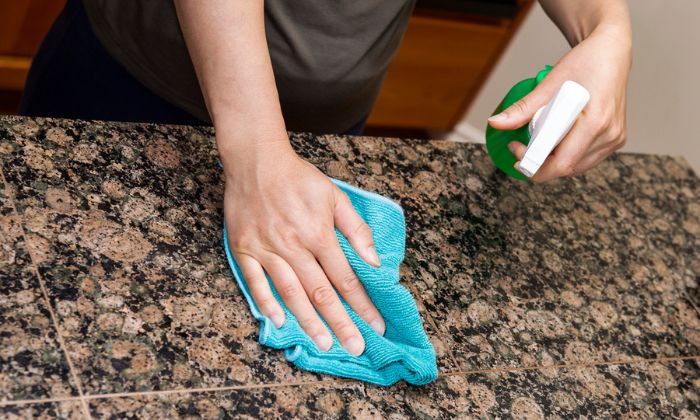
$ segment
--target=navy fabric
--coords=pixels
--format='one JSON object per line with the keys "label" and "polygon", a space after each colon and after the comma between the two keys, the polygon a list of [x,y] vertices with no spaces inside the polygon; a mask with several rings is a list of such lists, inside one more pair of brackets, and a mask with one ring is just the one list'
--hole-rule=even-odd
{"label": "navy fabric", "polygon": [[349,135],[353,135],[358,136],[362,135],[365,127],[366,123],[368,117],[364,117],[363,119],[354,126],[340,134]]}
{"label": "navy fabric", "polygon": [[66,6],[53,25],[36,54],[29,72],[19,112],[22,115],[36,117],[55,117],[76,119],[145,122],[167,124],[202,125],[202,121],[157,96],[129,74],[102,46],[92,30],[81,0],[68,0]]}

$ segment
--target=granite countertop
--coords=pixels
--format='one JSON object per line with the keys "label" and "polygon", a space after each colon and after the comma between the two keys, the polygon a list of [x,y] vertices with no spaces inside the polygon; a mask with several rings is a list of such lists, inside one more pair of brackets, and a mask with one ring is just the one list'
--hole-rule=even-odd
{"label": "granite countertop", "polygon": [[257,327],[230,274],[220,242],[222,180],[211,129],[186,127],[1,117],[0,122],[0,236],[0,318],[0,411],[3,417],[52,416],[110,418],[239,417],[487,417],[666,417],[699,418],[700,406],[700,180],[681,158],[619,154],[584,176],[535,186],[508,179],[494,169],[482,145],[363,137],[292,135],[295,149],[326,173],[399,201],[406,211],[408,239],[401,279],[417,299],[425,325],[438,354],[440,378],[428,386],[414,387],[403,383],[387,388],[300,371],[284,360],[282,354],[257,344]]}

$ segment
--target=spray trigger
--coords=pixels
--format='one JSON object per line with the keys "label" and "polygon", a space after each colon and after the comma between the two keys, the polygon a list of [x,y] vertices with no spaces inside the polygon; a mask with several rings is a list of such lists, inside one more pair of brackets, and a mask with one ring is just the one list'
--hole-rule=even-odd
{"label": "spray trigger", "polygon": [[530,140],[526,151],[519,165],[520,171],[528,177],[534,176],[551,152],[567,134],[590,99],[590,93],[581,85],[573,81],[565,81],[548,105],[539,109],[529,124]]}

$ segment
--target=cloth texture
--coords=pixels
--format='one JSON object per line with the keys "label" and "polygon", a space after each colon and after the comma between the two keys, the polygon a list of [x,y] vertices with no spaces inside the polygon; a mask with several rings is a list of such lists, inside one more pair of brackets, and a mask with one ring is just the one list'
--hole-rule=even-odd
{"label": "cloth texture", "polygon": [[[319,134],[343,132],[369,113],[377,97],[390,62],[399,46],[415,4],[415,0],[374,0],[331,2],[324,0],[264,0],[265,32],[283,114],[287,128],[292,131],[307,131]],[[83,0],[93,30],[106,49],[130,74],[159,96],[201,120],[209,122],[209,117],[180,27],[173,0]]]}
{"label": "cloth texture", "polygon": [[282,301],[272,282],[268,279],[274,295],[285,311],[286,317],[285,323],[279,329],[259,311],[229,247],[224,225],[224,245],[227,258],[235,278],[249,304],[252,314],[260,323],[259,342],[264,345],[285,351],[286,358],[296,366],[310,371],[365,381],[384,386],[389,386],[401,380],[417,385],[426,384],[437,378],[436,354],[425,332],[414,299],[406,288],[399,283],[399,267],[404,257],[405,247],[405,221],[402,208],[389,199],[377,194],[365,191],[338,180],[332,181],[348,195],[355,209],[372,229],[376,248],[382,264],[378,269],[365,263],[353,249],[345,237],[336,230],[340,245],[350,264],[372,300],[385,320],[386,328],[384,336],[379,335],[339,297],[365,340],[365,351],[359,356],[353,356],[344,349],[334,334],[332,348],[326,352],[321,352],[302,329],[295,318]]}

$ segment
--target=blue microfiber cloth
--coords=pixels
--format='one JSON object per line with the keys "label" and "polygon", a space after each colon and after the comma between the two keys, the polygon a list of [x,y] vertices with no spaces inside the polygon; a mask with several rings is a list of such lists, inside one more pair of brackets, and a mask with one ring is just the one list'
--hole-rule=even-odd
{"label": "blue microfiber cloth", "polygon": [[331,180],[348,195],[355,209],[372,229],[376,248],[381,260],[381,267],[375,268],[364,262],[341,233],[336,230],[340,245],[350,264],[383,317],[386,325],[386,332],[382,337],[354,312],[341,297],[341,301],[364,338],[366,344],[364,353],[359,356],[353,356],[344,349],[333,333],[333,346],[326,352],[320,351],[312,340],[302,329],[294,316],[285,305],[268,276],[272,292],[286,313],[286,321],[280,329],[276,328],[270,319],[263,315],[256,306],[241,272],[230,251],[224,226],[224,243],[226,255],[235,278],[249,304],[253,316],[261,322],[259,343],[277,349],[284,349],[286,358],[298,367],[315,372],[362,380],[387,387],[402,379],[414,385],[426,384],[437,378],[437,369],[435,352],[424,330],[415,302],[408,290],[399,283],[399,267],[404,257],[405,247],[405,223],[403,211],[399,205],[380,195],[368,192],[337,180]]}

